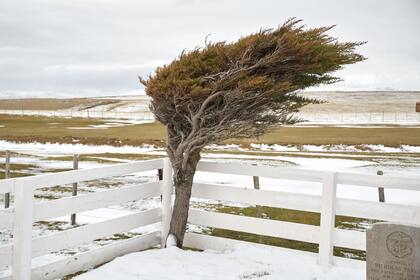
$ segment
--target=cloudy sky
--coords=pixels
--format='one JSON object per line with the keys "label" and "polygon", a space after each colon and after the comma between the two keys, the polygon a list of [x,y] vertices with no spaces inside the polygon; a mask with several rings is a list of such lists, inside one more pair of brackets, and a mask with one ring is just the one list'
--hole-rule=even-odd
{"label": "cloudy sky", "polygon": [[309,27],[338,24],[330,34],[344,41],[368,41],[367,45],[360,48],[360,52],[368,57],[368,61],[349,66],[338,74],[345,80],[326,89],[355,90],[420,90],[420,1],[416,0],[369,0],[347,1],[325,0],[321,1],[307,0],[217,0],[213,1],[185,0],[160,0],[156,1],[128,0],[36,0],[28,1],[0,0],[0,97],[38,96],[51,97],[74,96],[94,96],[136,94],[143,92],[137,81],[137,76],[152,74],[155,67],[169,62],[183,50],[203,45],[207,33],[212,41],[231,41],[265,27],[275,27],[291,17],[301,18]]}

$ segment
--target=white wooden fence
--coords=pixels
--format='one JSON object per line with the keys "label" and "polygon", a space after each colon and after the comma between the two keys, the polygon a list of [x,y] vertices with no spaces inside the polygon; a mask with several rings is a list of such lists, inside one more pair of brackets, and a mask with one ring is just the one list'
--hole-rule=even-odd
{"label": "white wooden fence", "polygon": [[[12,265],[12,274],[1,279],[25,280],[30,279],[54,279],[86,269],[109,261],[118,256],[152,247],[161,244],[162,232],[155,232],[135,237],[71,256],[43,266],[32,268],[32,258],[41,256],[84,243],[91,242],[96,239],[155,223],[162,222],[162,231],[167,232],[170,216],[162,214],[162,209],[166,209],[166,213],[170,213],[171,185],[171,168],[167,160],[152,160],[140,162],[119,164],[110,166],[90,169],[69,171],[22,178],[0,180],[0,194],[11,193],[14,198],[14,203],[11,208],[0,211],[0,218],[1,228],[13,228],[13,243],[0,246],[0,266]],[[162,207],[152,209],[96,223],[73,228],[37,238],[32,237],[32,223],[57,217],[118,204],[125,202],[160,196],[162,195]],[[75,196],[44,202],[34,202],[34,190],[41,188],[128,174],[151,170],[165,168],[164,180],[139,185],[120,188],[91,194]]]}
{"label": "white wooden fence", "polygon": [[[0,211],[0,223],[13,229],[13,243],[0,246],[0,266],[12,265],[12,275],[0,279],[52,279],[83,270],[108,261],[120,255],[149,248],[163,243],[168,231],[172,205],[171,166],[167,158],[141,162],[118,164],[107,167],[72,171],[21,178],[0,180],[0,194],[10,192],[14,197],[14,207]],[[188,223],[319,244],[319,263],[324,267],[349,263],[348,259],[333,257],[334,246],[363,250],[366,248],[365,233],[352,230],[335,229],[335,214],[370,219],[420,224],[420,207],[340,198],[336,197],[337,185],[393,188],[420,191],[420,178],[410,178],[356,174],[341,172],[322,172],[318,171],[264,166],[253,166],[234,163],[203,162],[199,162],[198,171],[210,172],[311,182],[322,184],[322,196],[272,191],[248,189],[212,184],[195,183],[192,196],[198,198],[235,202],[315,212],[321,213],[321,224],[317,226],[191,209]],[[145,211],[36,238],[32,238],[32,222],[104,207],[130,201],[158,196],[162,194],[162,207]],[[64,198],[45,202],[34,202],[33,191],[38,188],[65,184],[158,169],[163,169],[163,180],[136,186],[127,187],[90,194]],[[39,267],[31,267],[32,258],[107,236],[162,221],[161,230],[114,243]],[[229,239],[188,232],[184,242],[185,246],[201,249],[227,249],[237,242]]]}
{"label": "white wooden fence", "polygon": [[[229,186],[195,183],[192,196],[198,198],[235,202],[290,209],[315,212],[320,213],[321,219],[319,226],[257,218],[198,210],[190,210],[189,222],[193,224],[274,237],[282,238],[319,244],[319,262],[324,268],[334,264],[349,264],[364,265],[364,263],[333,256],[333,250],[334,246],[360,250],[366,250],[366,240],[365,233],[359,231],[335,228],[335,216],[340,215],[378,220],[400,222],[414,224],[420,224],[420,207],[341,198],[336,197],[337,184],[348,186],[379,187],[420,191],[420,177],[414,178],[368,175],[339,172],[323,172],[315,170],[308,170],[262,166],[253,166],[234,163],[224,163],[200,162],[198,171],[272,178],[319,183],[322,183],[322,196],[274,191],[247,189]],[[238,243],[224,238],[188,233],[184,242],[187,247],[222,250],[231,248],[233,244]]]}

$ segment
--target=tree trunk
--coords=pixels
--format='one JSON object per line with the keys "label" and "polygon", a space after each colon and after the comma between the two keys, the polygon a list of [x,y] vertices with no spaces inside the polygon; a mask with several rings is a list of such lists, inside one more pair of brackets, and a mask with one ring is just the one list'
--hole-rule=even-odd
{"label": "tree trunk", "polygon": [[[184,170],[178,166],[173,166],[174,170],[174,178],[175,196],[175,200],[172,215],[170,226],[169,233],[175,236],[177,241],[177,247],[182,248],[188,217],[189,205],[191,195],[193,180],[197,165],[200,159],[200,152],[189,155],[189,159],[185,169]],[[174,162],[178,162],[180,161],[170,159]]]}

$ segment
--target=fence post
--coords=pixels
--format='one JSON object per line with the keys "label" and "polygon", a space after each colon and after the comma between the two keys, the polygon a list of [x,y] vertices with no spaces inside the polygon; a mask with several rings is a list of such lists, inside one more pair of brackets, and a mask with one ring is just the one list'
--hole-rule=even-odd
{"label": "fence post", "polygon": [[163,161],[163,171],[162,192],[162,218],[161,241],[161,248],[165,248],[167,238],[169,231],[172,213],[172,191],[173,187],[172,182],[172,167],[169,159],[165,158]]}
{"label": "fence post", "polygon": [[[9,179],[10,177],[10,164],[11,154],[9,150],[7,150],[5,156],[5,179]],[[10,193],[5,193],[4,200],[4,206],[5,208],[9,208],[10,206]]]}
{"label": "fence post", "polygon": [[[163,179],[163,167],[162,169],[158,169],[158,174],[157,174],[159,182],[160,181],[164,180]],[[162,195],[161,193],[160,197],[161,203],[162,201]]]}
{"label": "fence post", "polygon": [[33,189],[25,183],[25,180],[20,180],[15,183],[14,189],[15,201],[14,203],[15,207],[13,233],[13,246],[12,269],[12,275],[14,280],[31,280],[32,241],[33,207]]}
{"label": "fence post", "polygon": [[324,175],[322,192],[321,207],[320,233],[319,248],[319,264],[324,268],[328,268],[333,262],[333,234],[335,226],[335,214],[336,192],[337,187],[335,179],[335,172],[326,172]]}
{"label": "fence post", "polygon": [[[253,181],[254,189],[259,190],[260,188],[259,177],[257,176],[253,176]],[[256,206],[256,217],[258,217],[258,218],[262,217],[262,211],[261,206],[257,205]]]}
{"label": "fence post", "polygon": [[[255,191],[260,189],[260,185],[259,178],[258,176],[253,176],[253,183]],[[259,205],[255,205],[256,209],[256,217],[258,218],[262,218],[262,207]],[[262,243],[262,236],[260,235],[258,235],[258,239],[257,239],[259,243]]]}
{"label": "fence post", "polygon": [[[73,169],[76,170],[78,169],[79,154],[74,154],[73,159]],[[78,183],[76,181],[72,186],[72,196],[77,196],[78,187]],[[76,223],[76,214],[74,213],[75,214],[71,214],[71,225],[75,225]]]}
{"label": "fence post", "polygon": [[158,180],[161,181],[163,180],[163,169],[158,169]]}
{"label": "fence post", "polygon": [[[379,202],[385,202],[385,197],[384,188],[382,187],[378,187]],[[383,175],[383,171],[379,170],[377,171],[377,175],[379,175],[379,176]]]}

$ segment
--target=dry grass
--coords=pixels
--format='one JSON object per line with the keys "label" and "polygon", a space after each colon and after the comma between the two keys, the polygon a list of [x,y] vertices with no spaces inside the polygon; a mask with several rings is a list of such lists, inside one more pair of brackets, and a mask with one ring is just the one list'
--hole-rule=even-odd
{"label": "dry grass", "polygon": [[[152,123],[122,126],[105,129],[85,129],[77,130],[67,129],[71,127],[86,127],[93,125],[103,124],[107,121],[102,120],[81,118],[63,118],[22,116],[0,115],[0,125],[5,125],[0,130],[0,139],[22,142],[30,142],[34,141],[43,142],[77,143],[88,144],[108,144],[117,146],[126,145],[154,144],[160,146],[164,146],[166,135],[166,129],[160,123]],[[378,127],[374,128],[370,127],[281,127],[257,139],[240,139],[227,141],[227,143],[237,143],[246,146],[252,143],[281,144],[303,145],[308,144],[318,145],[339,144],[353,145],[366,144],[382,144],[388,146],[398,146],[402,144],[415,145],[420,145],[420,127]]]}
{"label": "dry grass", "polygon": [[33,99],[2,99],[0,103],[0,110],[57,110],[68,109],[77,106],[82,106],[87,108],[102,105],[110,104],[118,102],[120,100],[98,99],[81,98],[69,99],[64,99],[42,98],[35,98]]}

